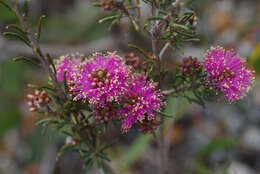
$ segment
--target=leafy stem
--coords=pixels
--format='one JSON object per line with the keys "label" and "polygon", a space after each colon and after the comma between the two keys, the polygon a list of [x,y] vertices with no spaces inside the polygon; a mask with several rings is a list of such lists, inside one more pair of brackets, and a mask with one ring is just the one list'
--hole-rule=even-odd
{"label": "leafy stem", "polygon": [[40,45],[38,41],[38,35],[33,33],[33,32],[28,23],[26,17],[19,9],[18,3],[17,0],[11,0],[11,4],[14,6],[11,9],[16,15],[22,26],[24,30],[24,31],[28,38],[32,49],[34,54],[40,61],[42,66],[48,74],[49,74],[57,92],[57,93],[61,99],[65,99],[65,94],[62,88],[58,82],[54,73],[50,66],[51,66],[50,62],[48,61],[48,57],[42,51]]}

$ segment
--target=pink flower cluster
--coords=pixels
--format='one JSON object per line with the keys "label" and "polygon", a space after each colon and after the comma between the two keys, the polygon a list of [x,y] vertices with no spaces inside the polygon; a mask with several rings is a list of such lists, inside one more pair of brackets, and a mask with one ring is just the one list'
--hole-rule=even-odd
{"label": "pink flower cluster", "polygon": [[78,53],[74,54],[62,56],[54,61],[55,67],[57,72],[56,73],[56,77],[59,82],[63,82],[64,80],[64,75],[66,71],[66,80],[68,81],[72,80],[72,73],[73,75],[76,71],[77,72],[78,67],[81,63],[83,60],[84,56],[81,54]]}
{"label": "pink flower cluster", "polygon": [[225,50],[224,48],[217,46],[219,47],[213,47],[205,54],[203,62],[204,67],[207,75],[206,77],[206,81],[208,85],[213,86],[218,90],[222,92],[224,96],[227,101],[231,102],[244,97],[246,92],[250,89],[254,81],[253,72],[247,68],[245,64],[245,60],[242,58],[232,50]]}
{"label": "pink flower cluster", "polygon": [[64,73],[66,70],[66,79],[69,89],[69,93],[73,96],[73,100],[87,102],[92,106],[94,118],[102,123],[115,119],[122,121],[122,132],[126,132],[135,124],[137,125],[139,130],[143,133],[152,133],[152,131],[156,129],[159,124],[156,120],[156,116],[155,111],[160,111],[161,107],[164,105],[162,93],[156,89],[156,84],[146,79],[143,75],[132,72],[131,66],[126,65],[124,60],[119,56],[114,53],[109,53],[105,55],[100,53],[95,53],[89,59],[83,60],[83,56],[64,56],[59,60],[55,62],[55,64],[57,71],[57,77],[58,81],[63,81]]}
{"label": "pink flower cluster", "polygon": [[134,123],[137,123],[140,131],[144,133],[152,133],[152,131],[156,129],[158,125],[158,121],[156,119],[156,115],[153,111],[159,112],[161,107],[165,104],[162,102],[163,96],[161,92],[156,90],[157,84],[150,81],[147,81],[145,77],[139,74],[134,74],[128,88],[128,93],[124,96],[123,101],[123,105],[119,112],[122,117],[123,115],[123,120],[122,131],[127,132],[131,128]]}

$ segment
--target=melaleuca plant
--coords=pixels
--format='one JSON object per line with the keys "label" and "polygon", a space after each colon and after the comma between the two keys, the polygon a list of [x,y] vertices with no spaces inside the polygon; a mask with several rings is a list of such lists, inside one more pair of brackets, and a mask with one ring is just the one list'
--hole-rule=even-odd
{"label": "melaleuca plant", "polygon": [[[18,57],[14,60],[25,60],[43,67],[50,77],[47,84],[38,86],[34,85],[28,85],[36,89],[34,94],[28,94],[28,103],[30,111],[42,113],[43,117],[39,118],[37,124],[46,127],[52,125],[58,133],[64,134],[68,137],[66,142],[59,152],[58,157],[65,151],[70,150],[78,152],[85,162],[85,166],[89,169],[94,165],[103,168],[105,172],[114,173],[108,162],[109,158],[104,151],[111,145],[105,143],[104,139],[109,124],[115,125],[116,129],[126,136],[128,131],[133,128],[137,128],[140,133],[147,134],[155,133],[159,126],[161,131],[156,135],[160,141],[160,148],[164,148],[163,129],[164,118],[169,115],[164,113],[164,107],[167,103],[167,98],[183,96],[191,102],[195,102],[203,106],[208,101],[214,101],[224,98],[225,102],[231,103],[244,97],[253,84],[253,71],[246,67],[246,61],[232,50],[226,50],[220,46],[212,47],[207,51],[202,59],[192,57],[184,58],[182,63],[178,65],[174,73],[167,72],[162,65],[165,51],[171,47],[173,51],[181,49],[181,45],[186,42],[198,41],[195,31],[198,20],[196,13],[180,0],[173,1],[161,0],[142,0],[145,5],[150,7],[151,11],[150,16],[142,17],[140,0],[101,0],[92,4],[102,9],[99,10],[113,11],[113,15],[99,20],[99,23],[109,22],[108,31],[123,18],[129,18],[135,30],[144,34],[150,39],[152,52],[147,52],[135,45],[129,44],[129,47],[134,48],[142,54],[142,59],[132,53],[128,53],[119,56],[115,50],[104,53],[95,52],[90,55],[77,54],[63,55],[56,59],[41,50],[40,43],[41,29],[44,16],[40,18],[37,32],[31,29],[27,21],[28,12],[27,8],[28,2],[27,0],[22,4],[15,0],[6,1],[1,0],[0,3],[15,13],[21,25],[12,24],[8,26],[9,31],[3,34],[7,36],[16,37],[21,40],[32,49],[35,59]],[[162,165],[158,171],[163,174],[165,170],[163,166],[167,161],[165,154],[161,152],[160,157]],[[171,82],[164,85],[166,75],[171,77]]]}

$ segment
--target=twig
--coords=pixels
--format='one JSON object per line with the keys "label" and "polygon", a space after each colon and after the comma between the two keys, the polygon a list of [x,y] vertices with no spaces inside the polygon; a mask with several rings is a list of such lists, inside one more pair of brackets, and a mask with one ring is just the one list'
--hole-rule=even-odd
{"label": "twig", "polygon": [[159,57],[162,62],[163,53],[164,54],[167,49],[170,45],[172,43],[168,42],[167,42],[162,49],[159,54]]}
{"label": "twig", "polygon": [[166,90],[162,92],[164,95],[168,96],[180,93],[180,92],[184,92],[185,90],[199,87],[201,84],[197,83],[191,83],[190,85],[184,86],[179,86],[178,88],[174,89]]}
{"label": "twig", "polygon": [[57,80],[55,75],[50,67],[50,63],[48,61],[47,56],[42,53],[44,52],[42,52],[38,41],[35,34],[32,31],[30,27],[27,22],[26,17],[21,13],[19,9],[17,0],[11,0],[11,2],[13,6],[12,10],[13,10],[24,29],[29,39],[34,53],[38,58],[41,62],[41,64],[45,70],[46,71],[47,71],[51,78],[57,92],[57,93],[61,99],[63,99],[65,98],[65,94],[63,90]]}
{"label": "twig", "polygon": [[128,17],[129,17],[130,20],[134,20],[135,23],[136,23],[141,30],[149,36],[151,36],[151,33],[144,27],[140,21],[141,20],[136,20],[135,21],[133,17],[126,8],[123,3],[118,3],[118,7],[122,12],[123,13]]}

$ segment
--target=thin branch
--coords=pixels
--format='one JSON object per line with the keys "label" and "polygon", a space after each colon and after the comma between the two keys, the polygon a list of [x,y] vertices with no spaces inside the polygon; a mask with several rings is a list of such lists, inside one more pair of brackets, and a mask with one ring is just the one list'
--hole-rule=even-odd
{"label": "thin branch", "polygon": [[149,36],[151,36],[151,33],[144,27],[140,21],[141,20],[135,20],[134,18],[129,12],[126,8],[123,3],[118,3],[118,7],[122,12],[124,14],[128,17],[129,17],[130,20],[134,20],[135,22],[141,30]]}
{"label": "thin branch", "polygon": [[35,34],[32,31],[30,27],[27,22],[26,17],[21,13],[19,9],[17,0],[11,0],[11,2],[13,6],[12,10],[13,10],[24,29],[31,43],[31,47],[32,47],[34,53],[38,58],[41,62],[41,64],[46,71],[47,71],[51,78],[57,92],[60,97],[60,98],[64,99],[65,98],[65,94],[57,80],[56,77],[51,68],[47,58],[42,52],[38,41]]}
{"label": "thin branch", "polygon": [[162,92],[164,95],[168,96],[180,93],[181,92],[183,92],[187,89],[193,88],[199,86],[199,84],[190,84],[192,85],[184,86],[179,86],[178,88],[174,89],[166,90]]}
{"label": "thin branch", "polygon": [[159,57],[162,62],[162,59],[163,55],[169,46],[170,46],[171,42],[167,42],[162,49],[159,54]]}

